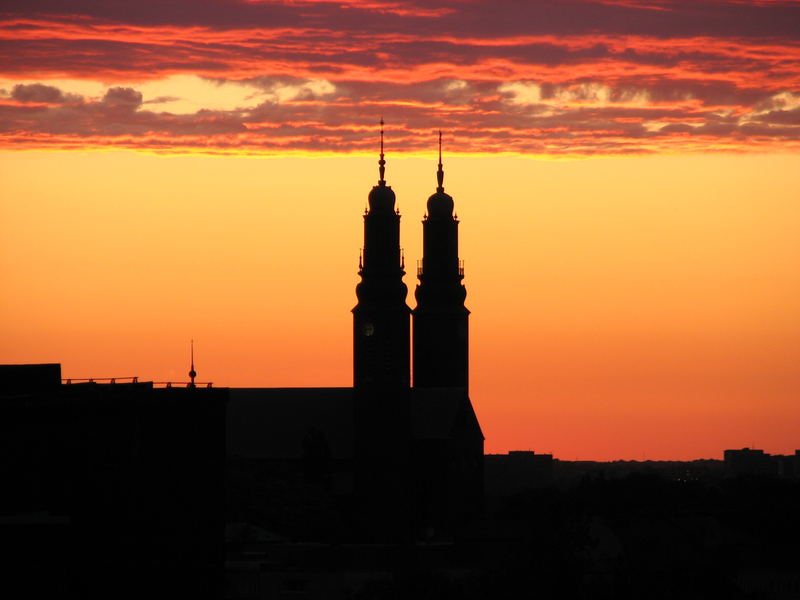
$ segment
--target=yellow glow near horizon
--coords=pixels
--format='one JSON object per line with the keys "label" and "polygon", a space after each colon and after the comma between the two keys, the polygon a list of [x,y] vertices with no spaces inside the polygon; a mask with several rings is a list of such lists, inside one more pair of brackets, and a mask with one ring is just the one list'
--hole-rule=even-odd
{"label": "yellow glow near horizon", "polygon": [[[471,320],[471,394],[491,451],[532,448],[564,458],[688,458],[721,456],[722,449],[754,444],[772,452],[790,452],[800,443],[800,310],[800,265],[798,156],[748,154],[541,160],[509,156],[445,158],[445,185],[457,204]],[[62,362],[65,377],[138,375],[153,380],[186,379],[188,339],[195,338],[198,378],[229,386],[347,386],[351,384],[351,314],[366,195],[377,179],[377,156],[320,157],[164,156],[120,151],[95,152],[7,152],[0,155],[0,266],[5,292],[0,300],[0,362]],[[413,307],[413,267],[421,252],[421,218],[435,185],[435,159],[388,155],[387,175],[403,215],[401,235],[408,267],[409,303]]]}

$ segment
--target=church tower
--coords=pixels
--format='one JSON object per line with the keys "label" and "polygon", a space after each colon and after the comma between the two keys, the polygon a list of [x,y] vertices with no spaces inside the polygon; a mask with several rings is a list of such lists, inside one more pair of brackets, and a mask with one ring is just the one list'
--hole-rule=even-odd
{"label": "church tower", "polygon": [[407,287],[402,280],[405,272],[399,241],[400,215],[395,206],[396,197],[391,187],[386,185],[383,140],[383,121],[381,118],[379,174],[378,185],[374,186],[368,196],[368,208],[364,215],[364,242],[359,267],[360,282],[356,288],[358,302],[352,311],[354,316],[354,388],[408,388],[410,383],[410,308],[406,305]]}
{"label": "church tower", "polygon": [[423,221],[423,257],[418,269],[419,282],[415,293],[417,305],[413,312],[413,384],[415,388],[448,387],[468,388],[468,319],[469,311],[464,305],[466,290],[462,282],[464,273],[462,261],[458,258],[458,218],[453,214],[454,206],[453,198],[445,192],[443,184],[444,176],[441,154],[441,130],[439,136],[439,157],[436,192],[427,200],[427,214]]}
{"label": "church tower", "polygon": [[405,273],[399,241],[400,216],[395,207],[396,196],[391,187],[386,185],[383,140],[383,122],[381,118],[381,136],[378,185],[374,186],[368,195],[368,207],[364,215],[364,242],[359,267],[360,281],[356,287],[357,305],[353,308],[354,364],[354,493],[363,535],[368,539],[406,540],[412,531],[410,507],[413,503],[411,470],[410,309],[406,304],[407,288],[402,279]]}

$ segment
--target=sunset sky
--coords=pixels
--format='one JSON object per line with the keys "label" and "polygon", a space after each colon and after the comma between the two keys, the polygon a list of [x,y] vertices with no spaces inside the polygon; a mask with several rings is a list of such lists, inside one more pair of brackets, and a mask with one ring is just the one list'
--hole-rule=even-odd
{"label": "sunset sky", "polygon": [[[720,458],[724,448],[755,446],[777,454],[800,448],[800,0],[452,0],[448,1],[218,0],[204,1],[8,0],[0,11],[0,363],[61,362],[65,377],[137,376],[154,381],[186,380],[189,339],[195,338],[198,378],[222,386],[347,386],[352,384],[352,315],[365,199],[377,179],[378,119],[386,119],[387,181],[397,193],[407,266],[421,258],[421,219],[436,184],[436,130],[444,130],[445,185],[459,213],[471,322],[471,395],[491,453],[530,448],[566,459],[663,459]],[[408,268],[409,304],[413,306],[414,269]]]}

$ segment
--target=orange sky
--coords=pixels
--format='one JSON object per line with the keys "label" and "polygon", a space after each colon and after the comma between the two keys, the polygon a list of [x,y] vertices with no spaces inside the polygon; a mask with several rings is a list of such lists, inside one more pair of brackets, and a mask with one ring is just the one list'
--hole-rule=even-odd
{"label": "orange sky", "polygon": [[[487,452],[529,448],[567,459],[650,459],[720,457],[723,449],[751,445],[773,452],[790,452],[800,445],[800,236],[800,185],[797,154],[713,154],[562,160],[507,156],[445,157],[446,184],[460,217],[471,323],[471,395],[487,438]],[[198,378],[229,386],[351,386],[351,319],[365,197],[377,178],[376,156],[316,157],[161,156],[123,151],[7,152],[0,153],[0,269],[5,293],[0,297],[0,362],[62,362],[65,377],[136,375],[153,380],[186,379],[188,339],[195,338]],[[400,157],[389,153],[387,173],[403,214],[401,236],[409,266],[420,257],[423,204],[435,185],[435,156]]]}

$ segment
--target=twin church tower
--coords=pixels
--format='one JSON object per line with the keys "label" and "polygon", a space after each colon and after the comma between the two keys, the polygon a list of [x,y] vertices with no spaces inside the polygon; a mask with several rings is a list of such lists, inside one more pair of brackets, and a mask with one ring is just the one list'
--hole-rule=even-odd
{"label": "twin church tower", "polygon": [[444,191],[444,176],[441,154],[441,131],[439,135],[439,157],[436,192],[427,200],[427,213],[423,221],[423,257],[418,266],[419,283],[415,293],[417,305],[413,311],[406,305],[407,287],[403,280],[405,273],[404,259],[400,246],[400,213],[395,207],[396,193],[386,184],[383,139],[383,123],[381,119],[379,180],[368,195],[369,206],[364,215],[364,244],[359,266],[360,283],[356,287],[358,302],[354,309],[354,387],[364,389],[408,388],[411,384],[410,320],[413,320],[413,388],[468,388],[468,310],[464,305],[466,290],[463,284],[463,264],[458,255],[458,220],[454,213],[454,199]]}

